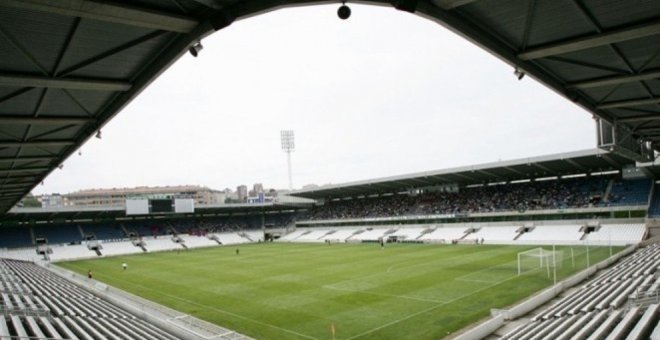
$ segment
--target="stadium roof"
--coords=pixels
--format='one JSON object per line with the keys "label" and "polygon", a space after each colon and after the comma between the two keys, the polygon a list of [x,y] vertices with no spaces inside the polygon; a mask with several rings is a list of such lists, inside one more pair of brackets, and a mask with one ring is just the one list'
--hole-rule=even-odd
{"label": "stadium roof", "polygon": [[174,214],[170,213],[143,215],[126,215],[126,210],[123,206],[101,207],[80,207],[76,206],[66,207],[37,208],[17,207],[12,208],[9,212],[0,216],[0,227],[3,221],[25,221],[29,222],[40,221],[77,220],[93,219],[96,220],[124,218],[132,219],[136,218],[140,219],[149,218],[175,218],[185,216],[204,216],[258,214],[263,213],[275,213],[290,210],[294,210],[308,207],[311,203],[297,203],[290,202],[286,203],[231,204],[205,205],[196,205],[194,213],[178,213]]}
{"label": "stadium roof", "polygon": [[[326,186],[314,189],[295,191],[289,195],[315,199],[351,197],[366,195],[399,192],[415,188],[452,184],[464,185],[529,179],[556,176],[620,170],[626,165],[635,164],[628,159],[621,156],[598,149],[580,151],[537,157],[490,163],[409,174]],[[654,173],[658,171],[658,167],[649,167],[648,170]]]}
{"label": "stadium roof", "polygon": [[[0,4],[0,212],[5,212],[61,164],[199,39],[240,19],[288,6],[337,2],[310,0],[133,0],[113,1],[67,0],[2,0]],[[362,3],[393,6],[437,21],[533,77],[593,114],[629,127],[635,136],[655,140],[660,138],[660,59],[658,51],[660,30],[660,0],[586,0],[562,1],[474,0],[375,0]]]}

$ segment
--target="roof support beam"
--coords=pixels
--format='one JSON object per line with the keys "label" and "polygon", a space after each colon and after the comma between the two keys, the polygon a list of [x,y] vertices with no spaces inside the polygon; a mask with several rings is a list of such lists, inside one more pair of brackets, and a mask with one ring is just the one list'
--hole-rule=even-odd
{"label": "roof support beam", "polygon": [[605,109],[620,108],[634,106],[651,105],[660,103],[660,98],[653,98],[649,99],[639,99],[619,101],[604,103],[597,106],[597,109]]}
{"label": "roof support beam", "polygon": [[12,188],[21,188],[25,189],[31,184],[27,183],[13,183],[11,184],[3,184],[5,185],[0,184],[0,192],[6,191],[3,189]]}
{"label": "roof support beam", "polygon": [[55,116],[46,116],[36,117],[16,115],[9,115],[7,116],[0,116],[0,124],[22,124],[45,125],[80,125],[95,121],[90,117],[77,117]]}
{"label": "roof support beam", "polygon": [[0,159],[0,163],[11,163],[25,161],[35,162],[38,161],[50,161],[56,158],[53,156],[24,156],[22,157],[1,157]]}
{"label": "roof support beam", "polygon": [[25,193],[26,189],[21,189],[23,190],[18,190],[4,191],[0,192],[0,196],[9,197],[14,197],[19,196]]}
{"label": "roof support beam", "polygon": [[47,88],[53,88],[79,90],[110,91],[115,91],[122,92],[127,91],[132,87],[131,83],[112,80],[94,79],[55,78],[40,76],[14,75],[8,74],[0,74],[0,86],[28,87]]}
{"label": "roof support beam", "polygon": [[56,14],[97,20],[153,29],[185,33],[191,32],[198,24],[197,20],[184,16],[126,5],[107,1],[75,0],[60,1],[44,0],[3,0],[1,5],[12,7],[45,12]]}
{"label": "roof support beam", "polygon": [[508,171],[515,173],[516,175],[525,176],[527,175],[523,173],[510,167],[506,166],[502,167]]}
{"label": "roof support beam", "polygon": [[531,163],[530,165],[534,166],[535,167],[539,168],[545,172],[548,173],[555,173],[554,171],[545,166],[538,163]]}
{"label": "roof support beam", "polygon": [[14,186],[14,185],[24,187],[30,187],[34,185],[34,181],[32,180],[28,181],[21,181],[11,182],[7,182],[4,184],[0,184],[0,188],[11,185]]}
{"label": "roof support beam", "polygon": [[601,156],[603,159],[614,167],[618,169],[622,166],[615,161],[606,153],[605,154],[601,154]]}
{"label": "roof support beam", "polygon": [[658,114],[641,115],[622,118],[617,119],[617,122],[624,123],[631,123],[645,121],[651,120],[655,120],[660,118],[660,112],[656,113]]}
{"label": "roof support beam", "polygon": [[69,140],[45,140],[41,141],[28,141],[24,142],[8,141],[0,141],[0,147],[37,147],[60,146],[64,146],[73,145],[75,141]]}
{"label": "roof support beam", "polygon": [[0,169],[0,174],[18,173],[25,172],[36,172],[47,171],[51,168],[45,167],[32,167],[30,168],[26,168],[6,169]]}
{"label": "roof support beam", "polygon": [[[3,177],[0,181],[2,181],[5,183],[8,181],[12,181],[16,179],[31,178],[37,177],[39,175],[37,174],[25,174],[21,175],[11,175],[7,177]],[[35,183],[31,180],[30,181],[31,183]]]}
{"label": "roof support beam", "polygon": [[655,126],[653,127],[641,127],[637,129],[634,130],[635,133],[650,132],[656,131],[660,131],[660,126]]}
{"label": "roof support beam", "polygon": [[618,76],[601,78],[582,81],[569,84],[568,87],[572,88],[576,88],[583,89],[622,84],[640,81],[656,79],[660,78],[660,70],[654,70],[656,71],[645,72],[633,75]]}
{"label": "roof support beam", "polygon": [[582,165],[578,164],[575,160],[571,159],[564,159],[564,160],[581,171],[587,171]]}
{"label": "roof support beam", "polygon": [[523,60],[530,60],[572,52],[635,39],[646,37],[651,35],[660,34],[660,21],[654,21],[654,22],[628,27],[598,34],[545,45],[530,49],[519,54],[518,57]]}
{"label": "roof support beam", "polygon": [[492,177],[493,179],[500,180],[501,178],[501,177],[493,173],[486,170],[478,169],[472,170],[475,172],[481,173],[488,176]]}
{"label": "roof support beam", "polygon": [[439,7],[445,10],[449,10],[462,6],[463,6],[474,2],[478,0],[432,0],[433,3]]}
{"label": "roof support beam", "polygon": [[471,181],[477,182],[481,182],[473,177],[466,175],[463,173],[452,173],[454,174],[449,174],[447,175],[452,175],[467,179]]}

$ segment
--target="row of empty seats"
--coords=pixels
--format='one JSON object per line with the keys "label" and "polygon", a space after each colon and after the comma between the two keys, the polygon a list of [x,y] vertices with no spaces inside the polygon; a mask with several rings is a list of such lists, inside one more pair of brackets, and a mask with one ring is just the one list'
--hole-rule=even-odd
{"label": "row of empty seats", "polygon": [[527,322],[519,326],[502,337],[504,339],[648,339],[653,333],[654,339],[660,339],[660,326],[658,326],[659,306],[658,296],[660,285],[660,278],[656,273],[660,265],[660,244],[654,244],[639,250],[622,260],[614,266],[604,271],[579,288],[573,290]]}
{"label": "row of empty seats", "polygon": [[[183,242],[175,242],[170,236],[164,236],[157,238],[148,237],[143,239],[143,247],[134,245],[132,241],[127,240],[112,242],[105,242],[99,241],[102,248],[100,251],[101,256],[107,256],[128,255],[146,252],[169,251],[179,249],[206,247],[224,245],[238,244],[263,241],[264,237],[262,232],[246,232],[218,233],[208,234],[204,236],[184,235],[179,236]],[[69,245],[64,244],[50,247],[52,252],[49,256],[49,260],[53,261],[68,260],[93,257],[99,257],[96,252],[89,249],[86,242],[85,244]],[[25,248],[6,250],[0,250],[0,257],[5,258],[26,260],[35,262],[43,260],[43,256],[37,254],[35,248]]]}
{"label": "row of empty seats", "polygon": [[534,226],[521,233],[522,226],[490,226],[472,227],[468,225],[458,226],[449,226],[415,225],[408,227],[402,227],[380,226],[368,228],[364,227],[318,228],[301,228],[280,238],[283,242],[324,242],[329,240],[338,242],[365,241],[377,241],[383,238],[393,238],[400,241],[449,243],[456,240],[468,243],[474,243],[482,238],[485,244],[513,244],[528,245],[541,244],[576,245],[588,243],[594,245],[622,245],[639,243],[646,236],[646,227],[641,223],[609,224],[600,226],[597,230],[585,233],[582,225],[544,225]]}
{"label": "row of empty seats", "polygon": [[81,288],[38,266],[31,262],[17,260],[3,259],[0,262],[1,305],[4,312],[0,317],[0,339],[82,339],[86,340],[105,339],[112,340],[135,339],[152,339],[175,340],[177,337],[158,328],[99,298]]}

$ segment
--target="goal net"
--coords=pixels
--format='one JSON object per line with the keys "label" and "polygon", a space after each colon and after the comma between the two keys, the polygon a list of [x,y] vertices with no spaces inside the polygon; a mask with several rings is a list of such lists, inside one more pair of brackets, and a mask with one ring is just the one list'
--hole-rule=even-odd
{"label": "goal net", "polygon": [[551,268],[556,268],[560,267],[563,260],[563,251],[552,250],[548,250],[541,248],[536,248],[534,249],[528,250],[517,254],[518,266],[518,275],[535,270],[543,270],[547,272],[549,277]]}

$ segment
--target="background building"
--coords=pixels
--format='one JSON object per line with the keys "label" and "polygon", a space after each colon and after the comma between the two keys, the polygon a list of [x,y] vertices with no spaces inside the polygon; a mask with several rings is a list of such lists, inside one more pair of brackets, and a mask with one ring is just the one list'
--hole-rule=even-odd
{"label": "background building", "polygon": [[236,195],[239,202],[246,202],[248,195],[247,185],[241,185],[237,187]]}
{"label": "background building", "polygon": [[63,195],[63,202],[64,206],[78,206],[82,207],[99,206],[124,206],[126,198],[132,198],[144,197],[157,198],[190,198],[194,200],[195,205],[222,204],[225,202],[225,192],[214,190],[207,187],[199,186],[187,185],[185,186],[144,187],[128,188],[94,189],[82,190],[68,194]]}

